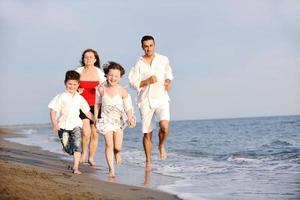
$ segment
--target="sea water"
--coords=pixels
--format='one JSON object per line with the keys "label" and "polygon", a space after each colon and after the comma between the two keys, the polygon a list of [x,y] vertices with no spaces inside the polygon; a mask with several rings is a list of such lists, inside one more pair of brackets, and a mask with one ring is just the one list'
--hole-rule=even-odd
{"label": "sea water", "polygon": [[[170,134],[167,140],[168,160],[160,161],[157,146],[158,142],[157,131],[153,135],[153,156],[151,174],[144,173],[145,158],[142,143],[142,137],[140,124],[134,129],[126,129],[125,132],[122,152],[124,168],[117,168],[117,177],[121,177],[117,182],[157,189],[178,195],[181,199],[190,200],[277,200],[300,200],[300,116],[285,116],[283,117],[269,117],[230,119],[207,120],[176,121],[170,122]],[[38,146],[54,152],[62,152],[57,135],[52,132],[50,125],[30,125],[28,126],[11,126],[10,128],[19,133],[26,134],[25,138],[11,138],[8,140],[24,144]],[[108,173],[104,155],[103,137],[101,137],[96,159],[98,170],[94,172],[103,178]]]}

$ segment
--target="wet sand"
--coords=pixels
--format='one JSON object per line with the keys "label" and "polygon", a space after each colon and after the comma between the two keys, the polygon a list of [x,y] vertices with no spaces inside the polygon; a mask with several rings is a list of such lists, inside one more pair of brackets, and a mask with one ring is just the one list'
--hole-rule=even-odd
{"label": "wet sand", "polygon": [[87,173],[80,175],[74,175],[66,168],[70,163],[65,163],[69,161],[60,160],[61,155],[42,150],[38,147],[27,146],[6,141],[4,137],[16,137],[9,129],[0,128],[0,172],[1,176],[0,183],[0,199],[47,199],[51,200],[70,199],[75,199],[122,200],[151,200],[179,200],[176,196],[159,191],[141,187],[130,186],[98,180]]}

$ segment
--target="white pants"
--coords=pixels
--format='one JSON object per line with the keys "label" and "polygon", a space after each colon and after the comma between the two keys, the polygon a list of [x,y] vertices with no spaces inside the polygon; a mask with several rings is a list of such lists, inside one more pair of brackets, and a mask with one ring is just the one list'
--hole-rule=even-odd
{"label": "white pants", "polygon": [[167,102],[156,108],[151,108],[149,105],[149,103],[143,103],[142,107],[141,105],[140,107],[140,111],[142,123],[142,132],[144,133],[148,133],[152,132],[155,127],[156,127],[155,124],[156,123],[155,118],[159,121],[165,120],[170,121],[170,109],[169,102]]}

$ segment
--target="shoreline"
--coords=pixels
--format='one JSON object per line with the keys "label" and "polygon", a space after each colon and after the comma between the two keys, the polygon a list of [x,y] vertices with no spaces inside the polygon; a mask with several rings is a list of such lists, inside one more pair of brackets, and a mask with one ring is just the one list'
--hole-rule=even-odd
{"label": "shoreline", "polygon": [[0,164],[1,182],[0,187],[1,199],[76,199],[89,199],[114,200],[118,199],[123,200],[146,199],[159,200],[157,199],[172,200],[180,200],[177,196],[171,194],[156,190],[142,187],[132,186],[100,180],[94,177],[88,166],[82,166],[84,174],[78,175],[73,175],[69,169],[65,166],[71,165],[70,161],[62,160],[61,155],[44,150],[39,147],[29,146],[10,142],[4,139],[5,138],[21,136],[14,133],[9,129],[0,128]]}

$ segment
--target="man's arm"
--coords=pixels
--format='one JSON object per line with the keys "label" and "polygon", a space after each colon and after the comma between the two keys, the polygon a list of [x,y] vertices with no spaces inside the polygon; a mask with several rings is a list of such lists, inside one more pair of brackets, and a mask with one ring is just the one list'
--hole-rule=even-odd
{"label": "man's arm", "polygon": [[155,75],[150,76],[148,79],[146,79],[140,82],[140,88],[144,87],[157,82],[157,79]]}
{"label": "man's arm", "polygon": [[171,88],[171,80],[170,79],[166,79],[165,82],[165,88],[167,92],[170,92]]}

